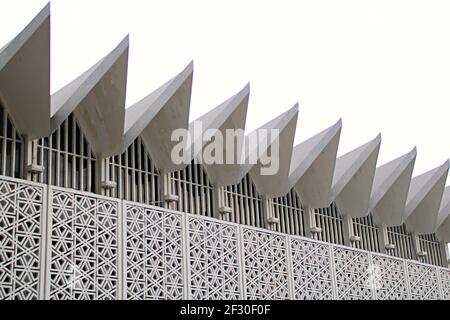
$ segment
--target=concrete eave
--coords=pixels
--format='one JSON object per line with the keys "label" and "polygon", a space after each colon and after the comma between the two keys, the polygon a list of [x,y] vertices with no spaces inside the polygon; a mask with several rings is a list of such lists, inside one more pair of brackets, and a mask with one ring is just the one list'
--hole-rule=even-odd
{"label": "concrete eave", "polygon": [[0,101],[7,110],[17,130],[23,135],[31,139],[46,137],[50,134],[50,14],[50,4],[47,4],[33,20],[11,41],[0,50]]}
{"label": "concrete eave", "polygon": [[73,112],[82,130],[90,143],[94,153],[104,156],[111,156],[117,154],[122,142],[124,130],[126,90],[128,62],[129,39],[127,35],[122,41],[112,52],[76,79],[52,95],[52,112],[51,127],[52,131],[56,130],[65,119]]}
{"label": "concrete eave", "polygon": [[339,143],[342,126],[342,122],[340,119],[336,124],[298,145],[293,150],[291,165],[291,171],[289,177],[289,189],[294,187],[303,205],[315,208],[321,208],[328,207],[330,204],[332,182],[334,171],[337,151]]}
{"label": "concrete eave", "polygon": [[432,234],[436,229],[438,216],[442,199],[449,167],[448,160],[443,165],[412,179],[409,192],[403,219],[408,230],[420,234]]}
{"label": "concrete eave", "polygon": [[[250,84],[247,84],[242,90],[206,114],[191,123],[189,129],[192,139],[191,144],[187,149],[187,154],[190,155],[190,159],[199,159],[202,154],[209,154],[215,146],[220,147],[219,144],[216,145],[212,143],[203,141],[203,136],[206,131],[213,132],[216,130],[221,133],[224,140],[222,147],[223,160],[225,160],[226,153],[231,151],[232,146],[232,141],[226,141],[226,129],[239,130],[244,130],[246,121],[250,91]],[[229,164],[223,163],[212,163],[201,162],[210,180],[214,185],[221,186],[236,184],[240,181],[239,172],[240,174],[240,165],[236,158],[234,162]],[[240,155],[242,151],[242,141],[236,139],[234,146],[234,155]],[[199,123],[203,126],[201,131],[198,127]]]}
{"label": "concrete eave", "polygon": [[333,180],[332,193],[332,198],[341,214],[351,217],[366,217],[369,213],[369,203],[381,140],[381,135],[378,135],[375,139],[353,151],[337,159]]}
{"label": "concrete eave", "polygon": [[439,212],[437,223],[437,227],[436,234],[439,240],[447,242],[450,242],[450,186],[444,190],[444,192]]}
{"label": "concrete eave", "polygon": [[403,212],[404,212],[417,152],[415,147],[411,152],[388,163],[376,169],[371,198],[370,201],[370,209],[373,215],[376,224],[383,226],[398,226],[402,224]]}
{"label": "concrete eave", "polygon": [[124,152],[135,139],[140,135],[144,144],[149,152],[153,161],[158,169],[166,172],[179,171],[182,167],[176,165],[172,162],[171,155],[172,149],[178,143],[171,140],[172,132],[177,129],[188,129],[189,116],[194,66],[192,61],[182,72],[167,82],[159,88],[126,110],[125,119],[125,129],[123,145],[120,151]]}
{"label": "concrete eave", "polygon": [[[258,150],[253,149],[248,154],[249,162],[252,162],[252,154],[257,153],[257,162],[254,166],[246,165],[241,168],[241,178],[246,169],[250,168],[249,173],[253,181],[258,192],[268,198],[280,197],[289,192],[290,188],[288,179],[290,171],[293,147],[299,109],[298,104],[295,104],[292,108],[280,116],[258,129],[257,130],[259,139],[266,135],[266,139],[268,143],[258,140]],[[262,169],[264,168],[268,169],[269,166],[263,166],[261,159],[269,154],[274,157],[273,148],[277,142],[279,145],[278,166],[278,170],[275,174],[267,175],[263,174]],[[265,135],[272,130],[273,129],[279,130],[279,134],[274,136],[273,134]],[[264,135],[259,135],[260,131]],[[274,165],[271,162],[270,166]]]}

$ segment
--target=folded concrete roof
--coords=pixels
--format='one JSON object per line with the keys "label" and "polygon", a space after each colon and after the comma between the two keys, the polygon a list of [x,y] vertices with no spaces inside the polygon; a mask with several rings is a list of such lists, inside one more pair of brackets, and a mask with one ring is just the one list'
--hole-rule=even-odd
{"label": "folded concrete roof", "polygon": [[350,217],[366,217],[369,213],[369,202],[372,189],[376,166],[381,140],[381,135],[378,135],[375,139],[364,145],[348,153],[337,159],[335,173],[333,178],[332,195],[332,200],[334,200],[339,211],[342,215],[346,215]]}
{"label": "folded concrete roof", "polygon": [[444,191],[443,197],[441,203],[436,226],[436,235],[441,241],[450,242],[450,187],[447,187]]}
{"label": "folded concrete roof", "polygon": [[[157,168],[164,172],[179,170],[208,150],[213,145],[211,141],[203,141],[203,136],[207,131],[215,133],[220,132],[226,137],[226,129],[243,130],[245,126],[250,92],[249,84],[232,97],[188,126],[193,74],[192,62],[179,74],[125,111],[129,41],[127,37],[112,51],[84,73],[50,97],[50,5],[47,5],[15,38],[0,49],[0,99],[18,132],[31,140],[49,136],[72,112],[96,155],[103,157],[121,154],[137,137],[141,137]],[[286,112],[255,131],[261,139],[249,146],[252,134],[244,136],[245,148],[239,139],[232,142],[227,140],[222,150],[225,157],[231,148],[238,161],[241,154],[245,162],[237,161],[233,164],[203,164],[210,179],[217,186],[236,184],[249,172],[259,193],[266,197],[278,197],[295,188],[303,205],[315,208],[327,207],[334,201],[342,215],[353,217],[363,217],[372,212],[376,223],[385,226],[395,226],[404,223],[410,231],[420,234],[437,233],[439,238],[449,240],[450,216],[450,197],[448,189],[443,194],[449,165],[448,161],[439,167],[411,180],[416,154],[415,150],[376,169],[376,164],[381,140],[381,136],[336,160],[336,155],[342,125],[341,121],[297,146],[292,148],[298,114],[298,104]],[[177,164],[172,161],[171,154],[177,142],[171,140],[174,129],[187,129],[196,136],[183,149],[192,155],[185,163]],[[264,167],[261,160],[270,153],[271,146],[275,146],[279,140],[279,169],[274,175],[266,176],[261,171]],[[273,136],[268,133],[272,129],[279,129],[279,135]],[[194,128],[199,121],[203,127],[198,133]]]}
{"label": "folded concrete roof", "polygon": [[[248,172],[249,172],[252,179],[258,192],[270,198],[283,196],[290,190],[289,185],[289,177],[295,133],[298,115],[298,103],[289,110],[273,120],[256,130],[258,134],[258,143],[255,145],[249,145],[251,139],[247,137],[246,142],[250,147],[247,158],[249,161],[241,167],[241,178]],[[256,155],[255,160],[257,159],[256,165],[252,163],[252,155]],[[263,163],[262,159],[270,159],[270,163]],[[278,148],[278,160],[275,152]],[[276,132],[271,130],[278,130],[278,133],[272,134]],[[272,170],[274,174],[267,175],[272,172]]]}
{"label": "folded concrete roof", "polygon": [[31,139],[35,139],[48,136],[50,132],[50,4],[47,4],[35,18],[11,41],[0,49],[0,101],[7,110],[17,130],[23,135]]}
{"label": "folded concrete roof", "polygon": [[63,121],[73,112],[81,128],[87,137],[90,143],[94,153],[109,156],[120,153],[120,148],[123,144],[122,140],[124,131],[125,107],[128,60],[129,39],[127,35],[114,50],[92,67],[70,83],[51,96],[51,127],[52,131],[56,130]]}
{"label": "folded concrete roof", "polygon": [[328,207],[331,203],[331,189],[337,153],[342,125],[342,121],[340,119],[336,124],[298,145],[293,149],[289,179],[289,188],[295,187],[302,204],[314,208],[321,208]]}
{"label": "folded concrete roof", "polygon": [[188,129],[189,116],[193,76],[194,66],[192,61],[183,71],[156,90],[126,110],[125,119],[125,129],[123,145],[120,152],[124,152],[133,141],[140,135],[154,162],[157,168],[166,172],[178,171],[182,166],[174,164],[171,158],[172,148],[178,143],[171,140],[172,132],[177,129]]}
{"label": "folded concrete roof", "polygon": [[[234,155],[240,155],[242,151],[242,140],[230,141],[226,138],[226,130],[239,130],[243,131],[245,127],[250,91],[250,86],[248,83],[244,88],[212,110],[194,121],[190,124],[189,129],[192,139],[191,144],[187,149],[187,153],[191,155],[191,159],[195,158],[203,163],[204,168],[213,184],[220,186],[235,184],[240,181],[240,163],[236,161],[227,165],[225,159],[227,152],[233,152]],[[214,147],[218,147],[222,152],[222,156],[217,163],[210,163],[207,161],[203,161],[203,155],[208,155],[213,152]],[[216,140],[211,138],[209,135],[220,133],[223,138],[223,144],[219,146],[218,144],[213,144]]]}
{"label": "folded concrete roof", "polygon": [[413,172],[417,151],[415,147],[411,152],[388,163],[376,169],[372,193],[370,201],[370,209],[373,215],[376,224],[383,226],[398,226],[402,224],[403,215]]}
{"label": "folded concrete roof", "polygon": [[411,182],[410,188],[408,196],[403,220],[408,230],[420,234],[428,234],[432,233],[436,230],[437,220],[449,167],[449,163],[447,160],[443,165],[414,178]]}

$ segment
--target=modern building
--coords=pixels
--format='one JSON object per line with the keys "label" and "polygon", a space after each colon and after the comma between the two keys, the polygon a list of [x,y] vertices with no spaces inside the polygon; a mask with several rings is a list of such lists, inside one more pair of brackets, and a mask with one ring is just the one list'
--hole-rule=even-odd
{"label": "modern building", "polygon": [[[412,177],[416,154],[415,150],[377,168],[381,136],[336,159],[342,125],[340,121],[297,146],[293,145],[298,113],[297,105],[259,129],[279,129],[280,169],[272,176],[261,175],[262,164],[200,164],[194,151],[190,165],[175,164],[171,159],[171,152],[176,143],[171,140],[173,129],[192,129],[189,119],[190,99],[194,69],[192,63],[174,77],[133,106],[125,108],[128,53],[128,37],[81,76],[50,96],[50,8],[49,4],[10,42],[0,50],[0,299],[50,298],[55,299],[238,299],[450,299],[450,278],[448,244],[450,240],[450,187],[445,188],[449,161],[420,176]],[[200,118],[204,130],[244,129],[250,92],[248,86]]]}

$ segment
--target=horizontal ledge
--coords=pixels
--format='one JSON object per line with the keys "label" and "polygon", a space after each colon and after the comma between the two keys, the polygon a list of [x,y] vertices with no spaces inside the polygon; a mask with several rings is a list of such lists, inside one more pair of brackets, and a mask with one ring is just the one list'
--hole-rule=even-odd
{"label": "horizontal ledge", "polygon": [[164,197],[163,196],[165,202],[175,202],[179,200],[179,196],[172,194],[165,194]]}

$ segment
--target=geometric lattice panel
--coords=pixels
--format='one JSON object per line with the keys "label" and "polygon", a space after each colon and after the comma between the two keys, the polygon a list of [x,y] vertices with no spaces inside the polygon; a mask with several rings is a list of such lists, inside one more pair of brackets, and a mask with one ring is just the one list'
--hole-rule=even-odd
{"label": "geometric lattice panel", "polygon": [[183,219],[181,214],[166,212],[139,205],[135,205],[125,202],[124,208],[125,228],[125,257],[126,261],[125,276],[126,299],[135,300],[174,300],[183,298]]}
{"label": "geometric lattice panel", "polygon": [[42,234],[43,230],[42,224],[45,220],[44,187],[2,179],[0,181],[0,300],[11,299],[29,300],[42,298],[43,284],[41,280],[42,262],[41,254],[43,250]]}
{"label": "geometric lattice panel", "polygon": [[288,270],[286,258],[287,256],[287,244],[286,236],[265,231],[242,227],[242,241],[244,261],[244,271],[246,299],[251,300],[269,299],[270,300],[282,300],[289,299],[288,274]]}
{"label": "geometric lattice panel", "polygon": [[411,261],[407,261],[408,277],[410,286],[411,298],[413,300],[435,300],[440,299],[440,296],[438,284],[438,279],[436,267],[417,263]]}
{"label": "geometric lattice panel", "polygon": [[408,300],[408,292],[405,274],[405,265],[404,260],[380,255],[372,254],[372,264],[374,267],[372,276],[377,300]]}
{"label": "geometric lattice panel", "polygon": [[238,226],[195,217],[188,216],[188,229],[189,267],[190,299],[199,300],[233,300],[240,299],[238,244]]}
{"label": "geometric lattice panel", "polygon": [[333,251],[335,271],[335,277],[337,300],[367,300],[372,299],[372,286],[371,282],[373,275],[371,274],[370,257],[368,252],[359,251],[347,248],[333,246]]}
{"label": "geometric lattice panel", "polygon": [[63,191],[51,188],[52,197],[51,201],[50,224],[50,238],[49,242],[50,260],[48,269],[49,279],[49,290],[48,294],[50,299],[93,300],[118,299],[118,248],[119,202],[114,200],[106,200],[102,198],[74,192]]}
{"label": "geometric lattice panel", "polygon": [[294,300],[329,300],[333,299],[333,288],[332,273],[330,253],[330,245],[323,243],[319,243],[291,236],[290,239],[293,281],[294,289]]}
{"label": "geometric lattice panel", "polygon": [[442,292],[442,299],[445,300],[450,300],[450,270],[448,269],[440,269],[440,276]]}

